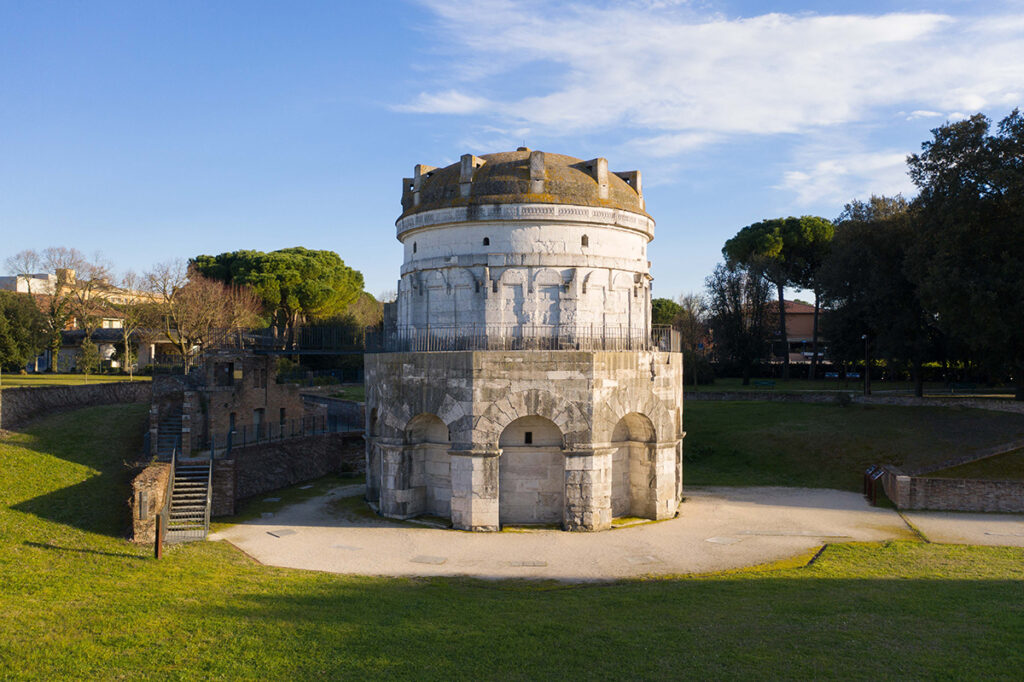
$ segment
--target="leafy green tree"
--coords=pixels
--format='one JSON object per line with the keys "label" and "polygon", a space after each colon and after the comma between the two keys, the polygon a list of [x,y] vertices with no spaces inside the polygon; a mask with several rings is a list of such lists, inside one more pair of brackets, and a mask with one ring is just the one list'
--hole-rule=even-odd
{"label": "leafy green tree", "polygon": [[287,331],[290,345],[296,326],[308,320],[325,319],[344,314],[363,290],[363,278],[361,273],[345,265],[342,259],[335,252],[294,247],[266,253],[255,251],[240,251],[224,253],[215,256],[199,255],[189,265],[200,275],[231,285],[243,285],[251,287],[262,301],[265,311],[270,314],[277,328]]}
{"label": "leafy green tree", "polygon": [[736,263],[718,264],[712,275],[706,279],[708,321],[714,338],[714,350],[720,361],[731,361],[739,366],[744,386],[749,384],[754,363],[763,357],[766,351],[768,331],[768,300],[770,283],[764,273],[755,267],[744,267]]}
{"label": "leafy green tree", "polygon": [[784,294],[785,287],[792,286],[814,289],[814,276],[827,252],[827,243],[832,239],[833,229],[829,220],[813,216],[802,216],[764,220],[743,228],[723,246],[722,253],[728,263],[735,263],[761,271],[776,288],[778,304],[778,335],[783,348],[783,379],[789,379],[789,353],[786,329],[786,316]]}
{"label": "leafy green tree", "polygon": [[101,359],[98,347],[87,335],[81,343],[76,361],[76,368],[87,376],[96,372],[100,369]]}
{"label": "leafy green tree", "polygon": [[908,157],[911,178],[921,192],[913,204],[920,220],[920,234],[911,253],[911,275],[920,288],[922,299],[944,331],[970,348],[975,356],[992,368],[1002,368],[1016,381],[1016,398],[1024,401],[1024,305],[1020,305],[1024,286],[1024,115],[1015,108],[992,132],[990,119],[981,114],[931,130],[934,138],[922,144],[922,152]]}
{"label": "leafy green tree", "polygon": [[27,363],[38,355],[45,343],[45,335],[44,330],[45,320],[31,295],[4,291],[0,291],[0,366],[5,371],[17,371],[23,369]]}
{"label": "leafy green tree", "polygon": [[655,298],[651,300],[652,306],[651,324],[655,325],[672,325],[680,311],[680,305],[673,300],[666,298]]}
{"label": "leafy green tree", "polygon": [[[898,362],[909,364],[917,395],[922,395],[922,365],[935,350],[936,332],[921,301],[918,288],[908,275],[908,253],[917,239],[916,223],[907,203],[902,197],[872,196],[868,202],[854,201],[847,205],[838,219],[829,255],[818,272],[817,283],[829,307],[824,320],[834,358],[855,361],[865,357],[885,357],[892,364]],[[869,382],[869,367],[865,367],[865,381]]]}

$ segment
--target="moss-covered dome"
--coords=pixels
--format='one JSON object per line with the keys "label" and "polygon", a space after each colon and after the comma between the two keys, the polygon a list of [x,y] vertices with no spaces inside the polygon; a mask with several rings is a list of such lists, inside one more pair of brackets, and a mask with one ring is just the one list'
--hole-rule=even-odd
{"label": "moss-covered dome", "polygon": [[[539,164],[535,158],[531,179],[531,154],[538,154],[524,147],[516,151],[489,154],[478,157],[464,157],[463,161],[443,168],[418,167],[418,177],[403,180],[402,217],[435,209],[473,205],[520,203],[541,203],[564,204],[618,209],[646,215],[639,180],[639,173],[616,173],[607,171],[605,159],[586,161],[570,156],[548,153],[541,154]],[[598,178],[604,175],[607,190],[603,198]],[[537,182],[543,173],[543,183]]]}

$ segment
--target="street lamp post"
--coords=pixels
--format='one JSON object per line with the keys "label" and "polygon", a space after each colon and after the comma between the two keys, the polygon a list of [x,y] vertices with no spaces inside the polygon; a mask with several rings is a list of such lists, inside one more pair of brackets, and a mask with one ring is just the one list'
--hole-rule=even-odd
{"label": "street lamp post", "polygon": [[864,342],[864,396],[870,396],[870,372],[869,365],[868,342],[868,338],[867,334],[863,334],[862,339]]}

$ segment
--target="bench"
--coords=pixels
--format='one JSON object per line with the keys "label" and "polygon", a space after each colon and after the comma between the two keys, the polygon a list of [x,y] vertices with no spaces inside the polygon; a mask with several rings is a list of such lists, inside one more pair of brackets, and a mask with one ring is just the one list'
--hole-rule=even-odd
{"label": "bench", "polygon": [[828,379],[838,379],[839,377],[839,373],[837,372],[827,372],[823,375]]}
{"label": "bench", "polygon": [[752,383],[756,386],[773,388],[775,385],[775,380],[756,380]]}

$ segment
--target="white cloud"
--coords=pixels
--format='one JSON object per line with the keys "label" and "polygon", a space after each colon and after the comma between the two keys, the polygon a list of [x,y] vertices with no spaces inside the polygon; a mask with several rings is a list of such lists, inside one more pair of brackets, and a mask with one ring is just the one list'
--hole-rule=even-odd
{"label": "white cloud", "polygon": [[396,110],[413,113],[448,114],[469,114],[481,111],[489,107],[489,102],[484,98],[473,96],[454,90],[449,90],[444,92],[434,93],[420,93],[413,102],[394,107]]}
{"label": "white cloud", "polygon": [[941,112],[925,110],[914,110],[905,119],[909,121],[924,118],[934,118],[944,116]]}
{"label": "white cloud", "polygon": [[[1010,101],[1024,82],[1024,60],[1009,58],[1024,53],[1024,33],[1006,27],[1023,25],[1024,15],[967,19],[932,13],[827,16],[772,14],[743,18],[702,17],[676,3],[651,2],[643,12],[634,5],[581,3],[561,6],[535,0],[495,0],[466,3],[453,0],[424,0],[437,17],[439,34],[454,57],[437,75],[442,87],[435,93],[426,92],[400,109],[415,112],[485,114],[513,125],[529,126],[555,136],[616,129],[632,132],[638,144],[652,154],[678,153],[733,135],[795,133],[884,117],[901,110],[924,116],[946,111],[974,111]],[[493,85],[492,91],[516,92],[492,101],[450,89],[453,82]],[[529,74],[546,74],[532,86]]]}
{"label": "white cloud", "polygon": [[914,194],[915,190],[907,175],[905,152],[889,150],[876,152],[856,152],[824,158],[817,152],[807,151],[802,155],[810,159],[804,168],[784,171],[782,182],[775,188],[794,192],[797,205],[805,206],[828,204],[841,205],[854,198],[867,199],[872,193],[890,196],[901,193],[908,197]]}

